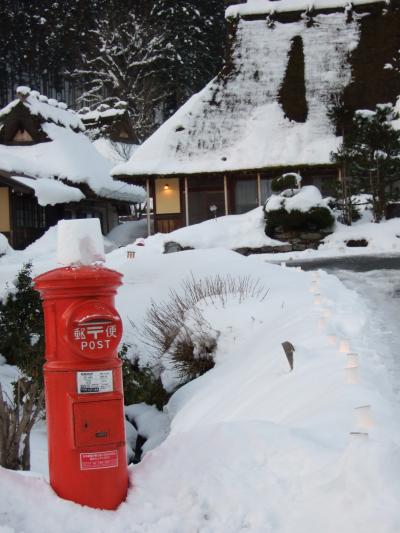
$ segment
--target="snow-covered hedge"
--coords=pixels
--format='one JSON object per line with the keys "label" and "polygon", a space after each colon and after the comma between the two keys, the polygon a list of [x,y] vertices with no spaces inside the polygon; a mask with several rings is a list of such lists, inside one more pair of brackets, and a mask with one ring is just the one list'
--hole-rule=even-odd
{"label": "snow-covered hedge", "polygon": [[265,206],[266,234],[272,236],[277,228],[286,231],[316,231],[328,228],[334,224],[334,217],[324,201],[319,190],[314,186],[306,186],[298,190],[284,191],[277,195],[272,195],[268,200]]}

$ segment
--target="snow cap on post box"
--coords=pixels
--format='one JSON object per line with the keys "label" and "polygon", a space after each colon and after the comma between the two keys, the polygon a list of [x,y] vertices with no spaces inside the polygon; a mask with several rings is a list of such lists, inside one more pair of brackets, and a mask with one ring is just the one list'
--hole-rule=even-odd
{"label": "snow cap on post box", "polygon": [[105,262],[104,242],[99,219],[95,218],[89,219],[82,219],[62,220],[58,222],[57,261],[64,265],[90,265],[96,262]]}

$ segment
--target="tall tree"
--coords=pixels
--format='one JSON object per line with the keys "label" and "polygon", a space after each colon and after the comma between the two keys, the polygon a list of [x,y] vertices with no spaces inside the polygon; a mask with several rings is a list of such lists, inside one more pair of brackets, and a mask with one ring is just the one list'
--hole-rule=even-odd
{"label": "tall tree", "polygon": [[26,84],[50,96],[65,99],[71,104],[75,95],[71,86],[64,76],[65,70],[70,68],[80,54],[88,45],[88,29],[94,25],[94,17],[98,10],[99,0],[66,0],[61,4],[53,0],[43,0],[39,2],[30,2],[26,0],[3,0],[2,13],[0,20],[0,103],[4,104],[13,97],[16,85]]}
{"label": "tall tree", "polygon": [[174,0],[154,0],[154,6],[151,13],[151,18],[163,41],[163,63],[166,67],[157,74],[158,83],[164,87],[165,93],[162,112],[163,119],[171,114],[191,95],[202,88],[218,71],[222,65],[224,38],[225,40],[224,11],[225,6],[223,0],[182,0],[178,2]]}
{"label": "tall tree", "polygon": [[388,201],[398,198],[399,190],[395,186],[400,174],[400,131],[395,123],[400,123],[400,118],[391,104],[382,104],[377,106],[375,111],[364,110],[356,112],[353,122],[353,127],[345,137],[343,143],[337,152],[332,154],[332,160],[345,166],[350,182],[352,193],[368,193],[372,195],[375,221],[379,222],[384,216]]}
{"label": "tall tree", "polygon": [[148,27],[146,18],[142,17],[131,11],[123,22],[119,21],[116,17],[108,17],[98,20],[96,29],[90,30],[91,44],[87,52],[82,55],[82,65],[74,70],[72,76],[82,84],[83,92],[78,99],[78,103],[94,108],[101,104],[107,104],[111,106],[122,100],[127,102],[129,111],[132,116],[139,138],[145,134],[151,126],[151,117],[148,110],[156,105],[160,96],[150,81],[156,71],[162,69],[162,40],[153,29]]}
{"label": "tall tree", "polygon": [[130,0],[128,13],[125,2],[123,10],[119,9],[116,0],[101,1],[95,29],[90,30],[90,46],[82,55],[82,64],[73,71],[73,79],[83,83],[84,90],[78,102],[93,108],[102,103],[113,105],[119,100],[126,100],[140,139],[149,134],[180,106],[187,98],[200,89],[217,73],[222,64],[224,36],[224,0],[198,0],[194,2],[187,0],[151,0],[145,3],[135,0]]}

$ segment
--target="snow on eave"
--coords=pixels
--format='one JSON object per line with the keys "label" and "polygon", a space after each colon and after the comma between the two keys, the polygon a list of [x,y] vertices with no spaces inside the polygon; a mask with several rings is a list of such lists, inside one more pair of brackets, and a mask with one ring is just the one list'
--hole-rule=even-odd
{"label": "snow on eave", "polygon": [[386,0],[277,0],[273,1],[267,0],[249,0],[245,3],[230,6],[226,9],[225,16],[227,19],[234,18],[241,16],[270,15],[277,13],[281,13],[300,12],[338,9],[344,10],[352,6],[368,6],[372,4],[377,4],[384,5],[388,3]]}
{"label": "snow on eave", "polygon": [[138,186],[125,183],[117,180],[113,180],[113,188],[102,187],[97,193],[99,197],[105,198],[132,203],[137,203],[144,202],[146,198],[146,193],[143,187]]}
{"label": "snow on eave", "polygon": [[70,186],[58,180],[47,178],[43,178],[37,179],[19,176],[12,176],[12,179],[17,182],[30,188],[34,193],[38,201],[39,205],[43,206],[61,204],[61,203],[78,202],[86,197],[79,188]]}
{"label": "snow on eave", "polygon": [[126,109],[119,109],[111,108],[104,111],[100,111],[96,110],[87,112],[83,114],[79,113],[80,118],[83,123],[88,122],[96,122],[103,118],[108,118],[113,117],[122,116],[127,113]]}

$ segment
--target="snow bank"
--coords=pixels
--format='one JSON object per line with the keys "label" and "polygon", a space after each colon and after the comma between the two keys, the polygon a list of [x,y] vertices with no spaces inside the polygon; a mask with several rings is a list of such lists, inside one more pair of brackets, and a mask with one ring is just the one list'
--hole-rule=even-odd
{"label": "snow bank", "polygon": [[[320,273],[319,291],[322,305],[316,303],[309,289],[315,278],[312,274],[265,264],[226,250],[197,250],[155,257],[144,250],[134,261],[126,260],[121,249],[107,256],[107,265],[124,273],[124,284],[117,297],[117,306],[124,318],[126,340],[129,340],[129,318],[139,327],[151,299],[162,300],[190,273],[197,279],[212,275],[250,276],[261,281],[269,291],[265,301],[230,304],[223,310],[212,305],[208,309],[208,320],[220,331],[214,369],[180,389],[170,400],[167,413],[171,421],[171,430],[164,443],[147,453],[141,464],[130,467],[131,483],[127,501],[115,512],[93,510],[61,500],[52,491],[44,479],[2,470],[0,477],[0,523],[15,532],[38,533],[106,532],[131,530],[137,533],[238,533],[242,531],[281,533],[355,533],[394,533],[399,530],[398,495],[400,488],[400,437],[392,383],[381,360],[381,352],[370,326],[376,317],[365,309],[356,294],[346,289],[335,277]],[[349,339],[351,350],[359,354],[359,384],[346,383],[346,358],[331,341],[333,334],[339,339]],[[367,438],[351,436],[350,431],[361,431],[354,408],[371,404],[373,413],[373,425]],[[291,373],[281,345],[287,339],[295,346],[294,369]],[[323,329],[318,325],[326,309],[330,314]]]}
{"label": "snow bank", "polygon": [[0,234],[0,256],[7,253],[10,249],[10,246],[6,237],[1,233]]}
{"label": "snow bank", "polygon": [[[340,257],[384,254],[393,256],[400,254],[400,219],[396,218],[377,224],[373,222],[366,222],[370,216],[370,211],[363,215],[363,220],[357,222],[350,227],[336,222],[336,226],[334,232],[323,240],[324,241],[317,250],[308,249],[303,252],[293,252],[273,254],[263,254],[256,259],[271,261],[284,261],[297,260],[295,261]],[[345,244],[351,240],[367,240],[367,246],[357,247],[349,247]]]}
{"label": "snow bank", "polygon": [[136,239],[146,237],[147,235],[147,219],[138,220],[125,222],[113,228],[106,236],[107,239],[119,247],[120,246],[125,246],[129,244],[134,242]]}
{"label": "snow bank", "polygon": [[320,246],[319,250],[323,252],[335,250],[342,247],[350,240],[360,240],[364,239],[368,242],[368,246],[360,250],[374,253],[385,252],[400,252],[400,219],[396,218],[376,224],[376,223],[369,223],[357,224],[349,227],[344,225],[338,224],[335,232],[324,239],[324,243]]}
{"label": "snow bank", "polygon": [[189,247],[198,249],[215,248],[221,247],[229,249],[235,249],[243,247],[259,248],[265,246],[277,246],[285,244],[265,235],[264,227],[265,227],[263,207],[259,207],[249,212],[241,215],[231,215],[220,217],[197,224],[179,229],[167,234],[157,234],[146,239],[145,244],[146,249],[163,253],[165,243],[172,241],[178,243],[183,247]]}
{"label": "snow bank", "polygon": [[147,439],[142,449],[144,454],[159,446],[165,439],[169,432],[169,419],[166,413],[161,412],[154,406],[150,406],[144,403],[140,403],[125,407],[125,413],[129,420],[133,419],[138,429],[138,433],[143,437]]}

